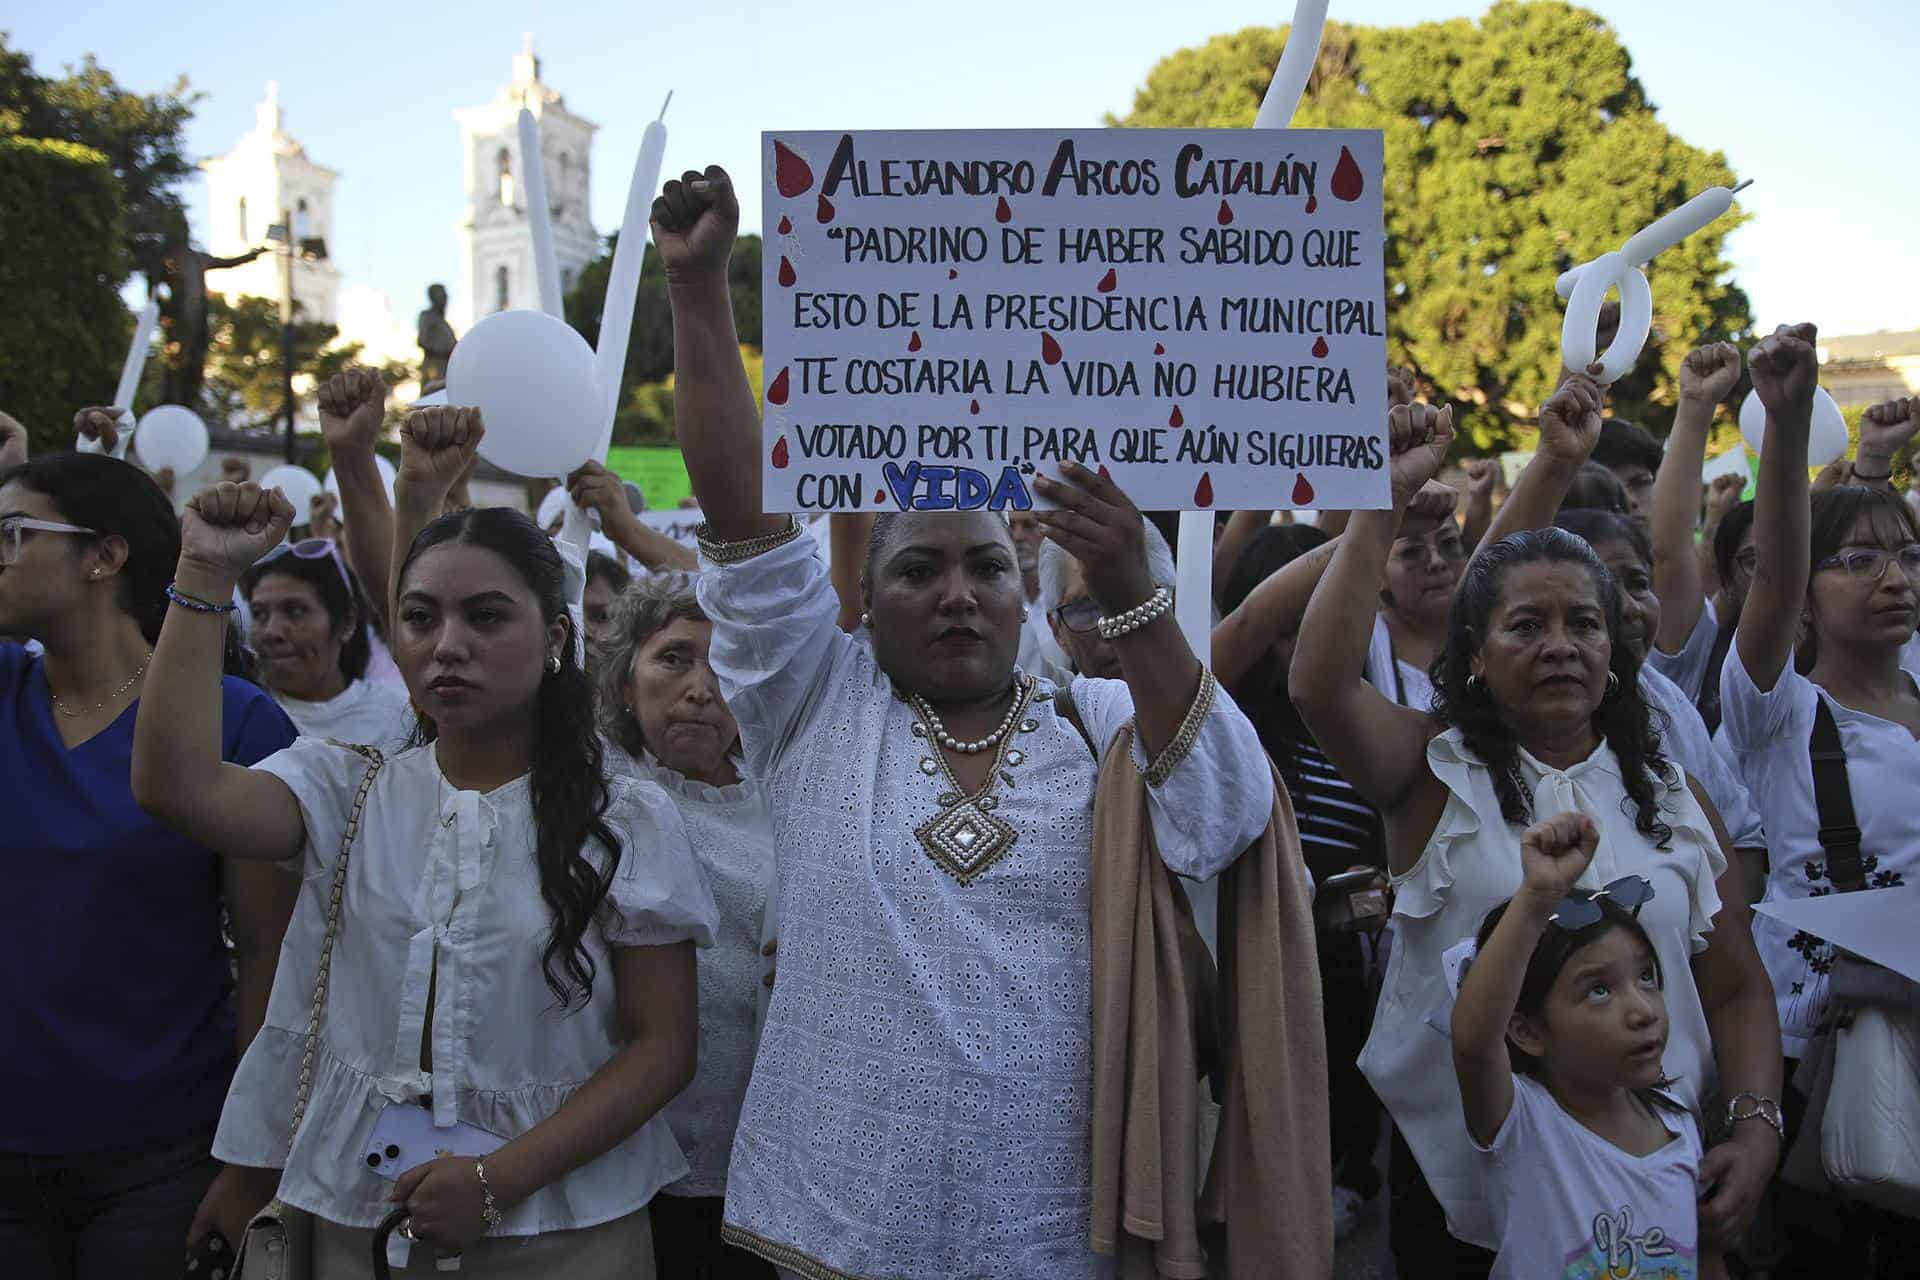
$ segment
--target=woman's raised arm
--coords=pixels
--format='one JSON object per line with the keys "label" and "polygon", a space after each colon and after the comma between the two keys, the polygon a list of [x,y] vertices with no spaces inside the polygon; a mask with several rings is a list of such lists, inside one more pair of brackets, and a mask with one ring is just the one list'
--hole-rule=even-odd
{"label": "woman's raised arm", "polygon": [[1754,520],[1756,567],[1735,638],[1742,665],[1758,689],[1770,692],[1793,654],[1809,576],[1811,523],[1808,472],[1808,447],[1813,399],[1818,377],[1814,325],[1782,326],[1749,351],[1748,362],[1754,385],[1768,414],[1756,485]]}

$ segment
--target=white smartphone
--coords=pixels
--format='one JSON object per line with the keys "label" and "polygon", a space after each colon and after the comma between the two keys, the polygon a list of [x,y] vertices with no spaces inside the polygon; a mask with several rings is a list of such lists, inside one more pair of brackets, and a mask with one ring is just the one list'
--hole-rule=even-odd
{"label": "white smartphone", "polygon": [[390,1103],[381,1111],[362,1157],[367,1168],[380,1177],[396,1181],[404,1172],[440,1156],[450,1155],[483,1158],[505,1145],[505,1138],[461,1121],[447,1128],[435,1128],[431,1111],[416,1104]]}

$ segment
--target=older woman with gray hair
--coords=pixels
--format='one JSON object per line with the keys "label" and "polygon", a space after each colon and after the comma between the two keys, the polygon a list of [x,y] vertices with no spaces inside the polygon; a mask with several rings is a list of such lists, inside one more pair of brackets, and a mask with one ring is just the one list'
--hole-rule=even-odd
{"label": "older woman with gray hair", "polygon": [[[1064,686],[1074,672],[1090,678],[1121,679],[1120,659],[1113,643],[1102,636],[1097,624],[1103,613],[1089,591],[1080,563],[1050,538],[1040,545],[1038,569],[1039,593],[1036,603],[1042,608],[1056,640],[1073,665],[1073,672],[1040,672]],[[1176,560],[1166,540],[1152,521],[1142,517],[1147,571],[1154,588],[1174,589],[1176,582]]]}
{"label": "older woman with gray hair", "polygon": [[721,915],[713,947],[700,955],[698,1061],[696,1078],[667,1108],[666,1115],[692,1172],[657,1196],[652,1205],[656,1271],[663,1277],[773,1276],[767,1263],[721,1242],[722,1211],[731,1151],[757,1048],[763,991],[772,981],[774,837],[764,790],[738,772],[739,733],[707,659],[712,628],[686,575],[672,574],[638,580],[616,600],[595,667],[601,728],[609,741],[608,768],[628,770],[661,786],[675,802]]}

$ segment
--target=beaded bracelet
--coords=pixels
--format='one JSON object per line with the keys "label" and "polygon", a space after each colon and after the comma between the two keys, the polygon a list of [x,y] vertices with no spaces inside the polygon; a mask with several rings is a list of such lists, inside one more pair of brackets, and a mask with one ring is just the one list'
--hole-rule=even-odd
{"label": "beaded bracelet", "polygon": [[1103,639],[1112,640],[1142,628],[1170,611],[1173,606],[1173,594],[1167,587],[1159,587],[1141,604],[1115,617],[1098,619],[1096,626]]}
{"label": "beaded bracelet", "polygon": [[[1741,1121],[1757,1118],[1765,1120],[1784,1141],[1784,1124],[1780,1102],[1749,1092],[1741,1092],[1730,1099],[1726,1107],[1726,1119],[1729,1127]],[[1742,1111],[1739,1106],[1744,1102],[1749,1104],[1749,1109]]]}
{"label": "beaded bracelet", "polygon": [[180,591],[171,582],[165,589],[166,599],[190,611],[207,614],[229,615],[238,611],[235,603],[217,604]]}
{"label": "beaded bracelet", "polygon": [[1148,785],[1156,788],[1165,782],[1176,766],[1190,754],[1214,702],[1217,688],[1217,680],[1211,671],[1203,667],[1201,682],[1194,699],[1174,739],[1148,767],[1143,776]]}
{"label": "beaded bracelet", "polygon": [[710,523],[702,521],[696,528],[696,540],[701,553],[709,560],[716,564],[738,563],[779,547],[797,538],[802,532],[798,522],[789,514],[787,527],[777,532],[739,541],[720,541],[713,538]]}

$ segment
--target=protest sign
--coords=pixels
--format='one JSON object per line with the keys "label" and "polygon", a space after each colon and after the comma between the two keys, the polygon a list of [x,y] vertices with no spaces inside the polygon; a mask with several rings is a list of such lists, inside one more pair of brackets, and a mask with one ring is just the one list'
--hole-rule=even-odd
{"label": "protest sign", "polygon": [[765,133],[765,207],[772,231],[764,258],[765,423],[764,502],[767,511],[1019,508],[1037,505],[1030,478],[1069,459],[1109,473],[1143,509],[1380,508],[1388,505],[1380,133],[1354,130],[1126,130]]}

